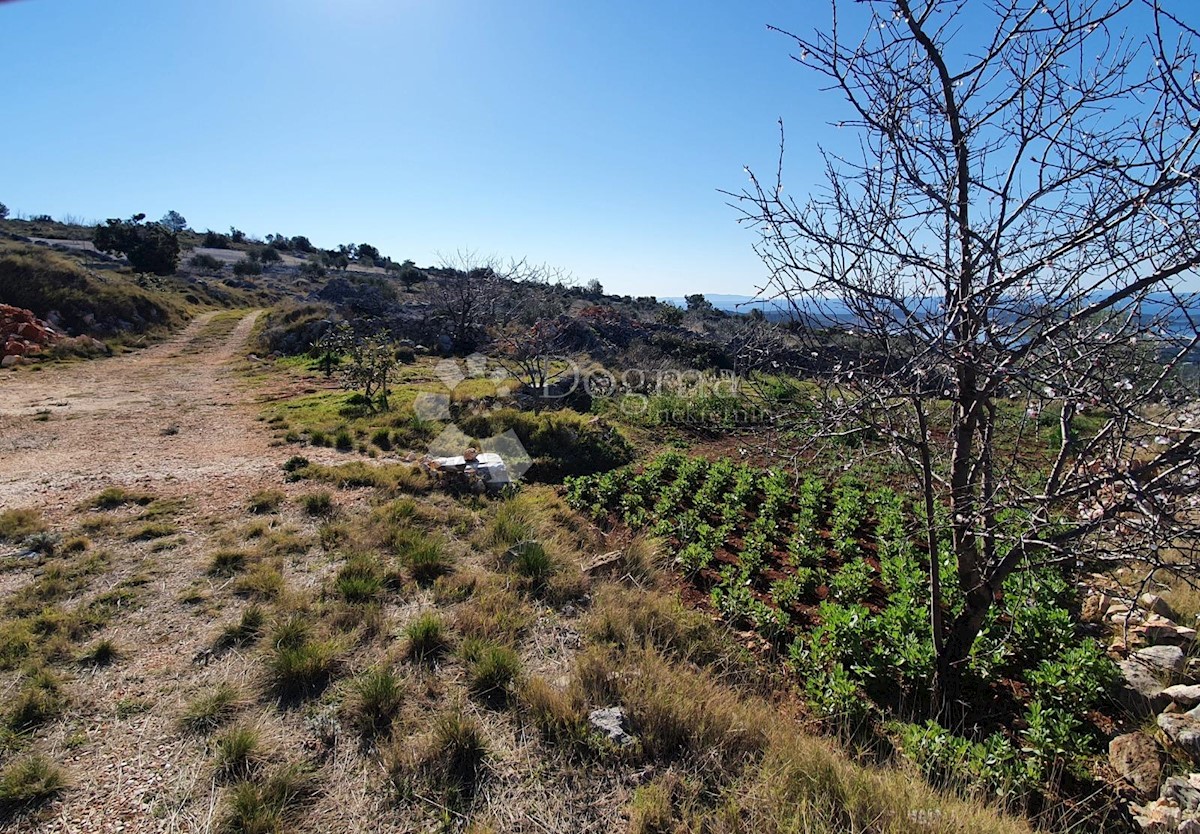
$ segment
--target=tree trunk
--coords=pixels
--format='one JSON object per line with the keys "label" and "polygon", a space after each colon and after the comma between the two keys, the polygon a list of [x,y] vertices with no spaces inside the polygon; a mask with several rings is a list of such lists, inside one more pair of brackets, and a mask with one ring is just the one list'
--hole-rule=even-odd
{"label": "tree trunk", "polygon": [[973,645],[980,632],[995,598],[989,585],[983,584],[967,592],[962,610],[950,624],[942,650],[938,656],[935,687],[939,701],[935,706],[943,716],[943,720],[960,718],[963,673]]}

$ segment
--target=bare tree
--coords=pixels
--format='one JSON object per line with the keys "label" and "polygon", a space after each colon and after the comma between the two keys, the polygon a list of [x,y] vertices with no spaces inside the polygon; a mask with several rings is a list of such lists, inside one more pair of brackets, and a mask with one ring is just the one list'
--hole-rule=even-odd
{"label": "bare tree", "polygon": [[576,367],[566,359],[565,355],[570,329],[570,320],[564,316],[552,318],[539,319],[530,325],[519,325],[508,328],[495,341],[497,360],[508,373],[537,395],[546,395],[550,386],[569,375]]}
{"label": "bare tree", "polygon": [[[1173,383],[1200,338],[1178,285],[1200,265],[1200,96],[1193,30],[1157,0],[870,0],[862,4],[833,0],[833,26],[810,37],[792,35],[799,61],[823,77],[849,107],[846,148],[823,154],[828,186],[801,203],[787,196],[782,187],[783,150],[774,184],[755,177],[734,202],[761,235],[758,250],[772,272],[762,295],[783,300],[803,323],[813,355],[824,356],[834,340],[840,352],[810,371],[823,384],[811,408],[819,434],[876,437],[904,461],[919,495],[930,559],[931,628],[937,655],[937,703],[949,705],[957,693],[963,664],[1006,577],[1032,566],[1134,560],[1153,569],[1193,570],[1194,513],[1199,427],[1169,401]],[[937,551],[945,534],[964,602],[951,611],[945,604]],[[846,34],[847,16],[861,35]]]}
{"label": "bare tree", "polygon": [[520,310],[526,294],[518,291],[522,285],[543,284],[555,279],[561,280],[561,273],[546,266],[536,266],[523,259],[513,259],[506,262],[494,257],[484,257],[470,251],[462,251],[449,255],[440,256],[441,268],[430,271],[434,278],[430,296],[435,316],[444,323],[452,348],[457,351],[470,351],[478,347],[488,329],[506,325]]}

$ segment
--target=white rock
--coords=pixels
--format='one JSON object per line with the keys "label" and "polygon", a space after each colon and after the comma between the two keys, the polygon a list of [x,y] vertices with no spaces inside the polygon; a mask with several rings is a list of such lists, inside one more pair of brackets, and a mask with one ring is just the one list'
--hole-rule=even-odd
{"label": "white rock", "polygon": [[1173,613],[1169,605],[1160,596],[1150,593],[1145,593],[1139,598],[1138,603],[1141,608],[1168,619],[1173,619]]}
{"label": "white rock", "polygon": [[1179,684],[1165,688],[1162,692],[1173,701],[1186,709],[1191,709],[1196,706],[1200,705],[1200,685],[1193,685]]}
{"label": "white rock", "polygon": [[1132,657],[1134,661],[1143,664],[1153,672],[1165,676],[1178,676],[1183,672],[1186,662],[1186,656],[1178,646],[1152,646],[1137,650]]}

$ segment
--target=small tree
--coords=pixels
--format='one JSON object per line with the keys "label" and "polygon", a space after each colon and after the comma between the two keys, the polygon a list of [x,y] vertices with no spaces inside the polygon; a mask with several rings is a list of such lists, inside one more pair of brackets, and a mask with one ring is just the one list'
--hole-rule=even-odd
{"label": "small tree", "polygon": [[0,220],[7,219],[9,215],[9,211],[8,207],[4,204],[0,202]]}
{"label": "small tree", "polygon": [[369,409],[385,411],[390,410],[390,389],[391,377],[398,363],[395,344],[387,334],[379,333],[368,337],[354,336],[347,337],[344,343],[349,362],[343,370],[342,387],[361,392]]}
{"label": "small tree", "polygon": [[93,238],[94,245],[101,251],[125,255],[134,270],[159,275],[169,275],[174,273],[177,267],[180,248],[176,234],[160,224],[143,224],[145,214],[137,214],[128,220],[108,219],[105,224],[96,228]]}
{"label": "small tree", "polygon": [[170,210],[163,216],[159,222],[162,226],[174,233],[178,234],[186,230],[188,226],[186,219],[177,211]]}
{"label": "small tree", "polygon": [[508,330],[496,340],[497,359],[507,372],[527,387],[545,392],[549,385],[567,375],[571,366],[561,360],[566,340],[568,320],[562,317],[539,320],[529,327],[515,327]]}
{"label": "small tree", "polygon": [[419,283],[424,282],[428,277],[423,271],[418,268],[412,260],[407,259],[396,269],[396,277],[404,284],[406,291],[411,292],[414,286]]}
{"label": "small tree", "polygon": [[353,331],[346,322],[341,322],[327,328],[322,334],[318,340],[310,345],[310,356],[319,360],[324,375],[327,379],[331,377],[335,366],[340,363],[342,355],[347,352],[354,338]]}
{"label": "small tree", "polygon": [[[1200,79],[1190,31],[1153,0],[1138,4],[1120,0],[870,0],[860,5],[833,0],[835,26],[812,37],[793,36],[799,59],[838,91],[852,114],[844,124],[858,134],[842,153],[823,155],[830,187],[795,203],[779,181],[763,184],[754,176],[740,199],[772,278],[767,295],[783,297],[806,327],[797,330],[814,362],[815,398],[807,412],[817,436],[881,440],[890,458],[908,467],[923,516],[938,697],[934,702],[953,703],[968,656],[1008,576],[1038,566],[1137,565],[1196,577],[1194,492],[1200,460],[1200,428],[1170,406],[1175,374],[1200,341],[1188,300],[1177,292],[1177,281],[1200,267]],[[960,601],[951,609],[942,586],[942,549],[951,556]],[[866,35],[846,37],[846,19],[858,19]],[[1142,45],[1125,28],[1142,26]],[[1056,432],[1052,444],[1041,439],[1043,428]]]}
{"label": "small tree", "polygon": [[694,313],[702,317],[713,313],[715,308],[709,300],[701,293],[684,296],[688,313]]}

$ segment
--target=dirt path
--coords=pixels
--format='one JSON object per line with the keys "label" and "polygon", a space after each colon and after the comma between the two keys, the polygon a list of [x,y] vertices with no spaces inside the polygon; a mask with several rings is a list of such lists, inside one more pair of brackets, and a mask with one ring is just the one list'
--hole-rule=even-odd
{"label": "dirt path", "polygon": [[166,342],[135,354],[0,376],[0,507],[32,505],[47,509],[68,505],[106,484],[179,482],[185,488],[197,481],[217,481],[258,472],[272,463],[266,453],[270,436],[255,420],[249,394],[237,381],[233,360],[245,350],[259,310],[240,317],[209,313],[195,319],[183,332]]}

